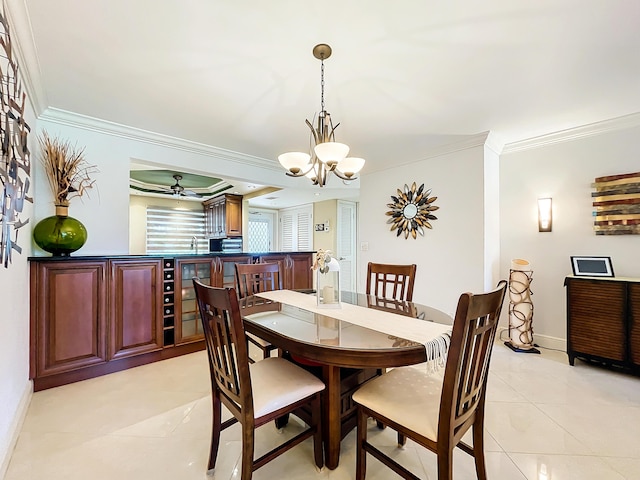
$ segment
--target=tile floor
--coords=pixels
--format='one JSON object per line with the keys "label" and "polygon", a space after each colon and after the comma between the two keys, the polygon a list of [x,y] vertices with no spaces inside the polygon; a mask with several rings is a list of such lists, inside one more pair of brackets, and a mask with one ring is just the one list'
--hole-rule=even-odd
{"label": "tile floor", "polygon": [[[209,380],[205,352],[194,354],[74,384],[35,393],[4,480],[86,480],[236,479],[241,444],[238,425],[225,431],[215,473],[208,476],[205,471],[210,437],[210,419]],[[575,367],[569,367],[565,353],[543,349],[541,355],[515,353],[496,343],[488,389],[486,451],[489,479],[494,480],[640,480],[640,378],[603,369],[577,361]],[[343,441],[340,467],[333,471],[316,469],[312,461],[310,440],[257,471],[253,479],[320,479],[343,480],[355,478],[354,435],[353,431]],[[410,443],[403,449],[396,449],[394,433],[388,429],[379,432],[372,422],[370,438],[422,478],[436,479],[435,456]],[[459,451],[454,461],[454,479],[476,479],[472,459]],[[294,421],[280,434],[270,424],[259,429],[258,448],[266,447],[276,436],[278,440],[300,427]],[[369,456],[368,480],[398,478]]]}

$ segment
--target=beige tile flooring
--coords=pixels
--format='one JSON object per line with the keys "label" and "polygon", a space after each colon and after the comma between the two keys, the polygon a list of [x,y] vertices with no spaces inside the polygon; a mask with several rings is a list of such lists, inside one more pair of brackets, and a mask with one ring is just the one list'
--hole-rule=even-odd
{"label": "beige tile flooring", "polygon": [[[33,398],[6,475],[5,480],[91,480],[238,479],[237,467],[241,445],[238,425],[224,432],[215,473],[208,476],[205,471],[210,437],[210,417],[209,381],[205,352],[186,356],[36,393]],[[569,367],[565,353],[543,349],[541,355],[513,353],[501,344],[496,344],[489,381],[486,427],[486,455],[490,480],[595,480],[640,479],[640,378],[603,369],[577,361],[575,367]],[[353,431],[343,440],[340,466],[332,472],[325,468],[318,472],[313,464],[310,440],[255,472],[253,479],[353,479],[355,470],[354,437]],[[369,437],[422,478],[436,479],[435,456],[410,442],[404,449],[396,449],[394,433],[388,429],[379,431],[372,422]],[[271,424],[259,429],[258,451],[300,427],[293,421],[279,434]],[[454,461],[454,479],[476,479],[471,458],[459,451]],[[377,480],[398,478],[374,459],[368,459],[368,479]]]}

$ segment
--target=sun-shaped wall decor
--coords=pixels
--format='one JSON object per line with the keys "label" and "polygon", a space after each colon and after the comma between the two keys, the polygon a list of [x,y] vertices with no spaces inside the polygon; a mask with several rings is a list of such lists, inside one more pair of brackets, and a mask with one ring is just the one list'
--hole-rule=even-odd
{"label": "sun-shaped wall decor", "polygon": [[405,239],[409,238],[410,234],[415,240],[418,234],[424,237],[424,228],[433,229],[432,224],[429,222],[438,218],[431,213],[440,208],[432,203],[438,198],[436,196],[430,197],[432,189],[424,190],[424,183],[418,189],[414,181],[412,186],[404,185],[404,191],[397,189],[397,196],[391,195],[392,202],[386,205],[392,209],[385,214],[391,217],[386,223],[391,224],[391,231],[396,230],[398,238],[404,232]]}

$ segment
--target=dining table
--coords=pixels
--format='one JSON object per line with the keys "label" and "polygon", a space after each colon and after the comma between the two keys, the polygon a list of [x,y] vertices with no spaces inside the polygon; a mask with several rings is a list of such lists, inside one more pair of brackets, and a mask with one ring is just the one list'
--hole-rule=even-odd
{"label": "dining table", "polygon": [[[388,368],[420,364],[419,368],[424,368],[432,372],[444,366],[453,320],[451,316],[435,308],[417,303],[375,297],[359,293],[341,292],[340,299],[335,305],[328,304],[319,305],[315,293],[286,290],[278,290],[258,294],[239,300],[245,330],[276,346],[283,355],[317,375],[326,385],[322,400],[322,435],[326,467],[332,470],[338,467],[341,439],[356,426],[356,408],[350,396],[360,385]],[[300,412],[300,417],[305,421],[305,412]]]}

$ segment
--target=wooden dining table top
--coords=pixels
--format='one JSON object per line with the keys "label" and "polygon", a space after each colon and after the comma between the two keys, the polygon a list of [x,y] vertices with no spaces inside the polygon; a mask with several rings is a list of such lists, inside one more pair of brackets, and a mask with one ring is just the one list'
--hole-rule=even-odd
{"label": "wooden dining table top", "polygon": [[[310,301],[300,301],[300,293],[284,290],[247,297],[239,302],[246,330],[290,352],[321,363],[343,367],[365,368],[369,367],[384,368],[420,363],[428,361],[426,343],[437,340],[440,335],[449,331],[453,321],[451,317],[438,309],[417,303],[378,298],[370,295],[342,292],[341,297],[343,308],[314,308],[314,294],[305,295]],[[422,326],[427,328],[426,332],[411,338],[389,331],[379,331],[380,323],[375,324],[374,320],[381,321],[397,328],[402,322],[412,322],[419,327],[422,322],[431,323]],[[274,301],[268,297],[280,298],[284,301]]]}

